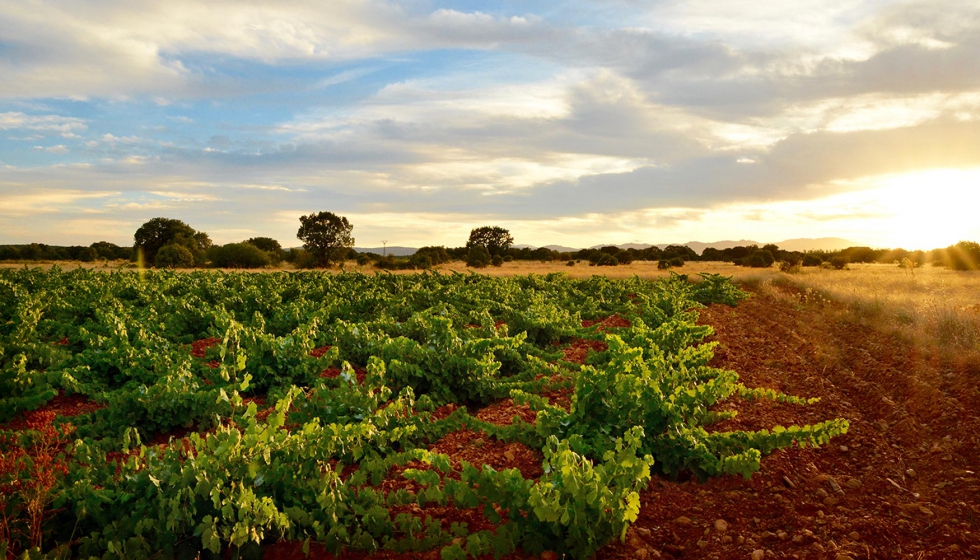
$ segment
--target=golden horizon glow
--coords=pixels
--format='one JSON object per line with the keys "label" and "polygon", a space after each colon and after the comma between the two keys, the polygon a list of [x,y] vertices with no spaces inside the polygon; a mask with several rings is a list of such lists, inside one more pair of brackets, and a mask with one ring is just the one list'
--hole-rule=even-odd
{"label": "golden horizon glow", "polygon": [[883,211],[892,216],[885,219],[886,230],[881,234],[893,240],[892,246],[910,249],[929,249],[945,247],[964,240],[976,240],[980,229],[976,211],[980,206],[980,168],[968,169],[937,169],[900,175],[884,179],[882,188],[875,189]]}

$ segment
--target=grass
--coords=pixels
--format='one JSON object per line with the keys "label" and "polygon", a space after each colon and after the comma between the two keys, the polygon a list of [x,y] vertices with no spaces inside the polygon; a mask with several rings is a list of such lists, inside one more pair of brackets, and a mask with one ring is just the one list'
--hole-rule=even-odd
{"label": "grass", "polygon": [[839,302],[853,319],[880,329],[898,334],[919,346],[947,354],[967,354],[973,359],[980,358],[980,274],[936,268],[924,268],[909,272],[893,265],[862,264],[850,266],[848,270],[805,269],[800,274],[775,276],[754,280],[763,291],[774,284],[794,286],[797,290],[782,293],[781,298],[796,298],[798,305],[821,305],[831,302]]}

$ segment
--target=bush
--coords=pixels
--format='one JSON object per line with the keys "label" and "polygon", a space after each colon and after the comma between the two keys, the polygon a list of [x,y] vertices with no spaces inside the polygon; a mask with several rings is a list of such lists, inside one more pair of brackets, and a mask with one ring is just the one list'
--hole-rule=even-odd
{"label": "bush", "polygon": [[208,252],[213,266],[224,268],[259,268],[264,267],[270,264],[272,260],[268,252],[262,250],[251,243],[244,242],[242,243],[233,243],[218,247],[214,247]]}
{"label": "bush", "polygon": [[156,254],[154,265],[159,268],[185,268],[192,267],[195,261],[194,256],[189,249],[179,244],[170,244],[162,247]]}
{"label": "bush", "polygon": [[245,242],[258,248],[267,254],[271,263],[278,265],[283,259],[283,250],[280,244],[277,240],[267,237],[256,237],[246,240]]}
{"label": "bush", "polygon": [[976,270],[980,269],[980,243],[965,241],[961,241],[946,250],[946,263],[951,269],[958,270]]}
{"label": "bush", "polygon": [[742,265],[754,268],[768,268],[772,266],[775,261],[775,259],[769,250],[755,250],[742,260]]}
{"label": "bush", "polygon": [[490,254],[486,247],[482,245],[475,245],[469,248],[466,261],[466,265],[473,268],[484,268],[490,264],[491,260]]}
{"label": "bush", "polygon": [[491,260],[491,264],[495,267],[500,267],[504,264],[504,259],[499,255],[494,255]]}
{"label": "bush", "polygon": [[667,259],[663,259],[658,261],[658,269],[661,270],[666,270],[670,268],[670,261],[666,260]]}
{"label": "bush", "polygon": [[792,274],[799,273],[801,270],[800,264],[798,262],[788,261],[779,261],[779,268],[781,272]]}
{"label": "bush", "polygon": [[432,259],[429,255],[416,253],[411,257],[409,261],[414,269],[421,269],[425,270],[431,268],[433,265]]}
{"label": "bush", "polygon": [[686,264],[683,258],[679,256],[675,256],[668,261],[671,267],[682,267]]}
{"label": "bush", "polygon": [[90,247],[86,247],[79,252],[78,256],[78,260],[85,262],[91,262],[95,260],[98,256],[96,249]]}
{"label": "bush", "polygon": [[369,255],[362,253],[357,256],[356,261],[358,265],[364,266],[368,265],[371,261],[371,257]]}
{"label": "bush", "polygon": [[287,260],[293,263],[298,268],[304,269],[315,268],[317,265],[317,260],[315,256],[305,249],[300,248],[298,249],[293,249],[287,254],[288,258]]}
{"label": "bush", "polygon": [[452,261],[450,256],[444,246],[429,246],[419,248],[412,256],[409,261],[417,268],[427,268]]}
{"label": "bush", "polygon": [[617,260],[621,264],[627,265],[633,263],[633,257],[631,252],[625,250],[621,250],[614,255]]}
{"label": "bush", "polygon": [[830,266],[837,270],[841,270],[846,268],[848,264],[848,258],[841,256],[834,256],[829,260]]}
{"label": "bush", "polygon": [[566,266],[575,266],[576,262],[577,261],[571,260],[569,260],[566,264]]}
{"label": "bush", "polygon": [[807,267],[817,267],[822,265],[823,261],[819,256],[812,254],[808,254],[803,257],[802,266]]}
{"label": "bush", "polygon": [[620,263],[617,258],[607,253],[603,253],[596,262],[596,266],[616,266]]}

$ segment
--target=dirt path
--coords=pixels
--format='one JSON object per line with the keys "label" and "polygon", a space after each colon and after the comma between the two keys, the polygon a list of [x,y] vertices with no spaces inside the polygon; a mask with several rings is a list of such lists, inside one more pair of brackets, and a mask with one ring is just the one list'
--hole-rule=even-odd
{"label": "dirt path", "polygon": [[738,307],[713,306],[701,312],[701,323],[714,326],[719,344],[713,365],[735,370],[747,386],[776,388],[791,394],[822,397],[820,403],[806,407],[742,401],[729,404],[741,413],[716,429],[752,429],[844,417],[851,422],[850,432],[821,448],[781,450],[763,460],[762,470],[750,479],[723,477],[702,483],[655,481],[642,497],[643,508],[638,522],[630,531],[627,544],[615,543],[600,551],[599,558],[751,558],[754,551],[759,558],[976,558],[980,550],[980,485],[978,477],[976,390],[964,377],[976,373],[964,368],[945,368],[905,343],[849,321],[842,308],[791,305],[792,298],[757,293]]}

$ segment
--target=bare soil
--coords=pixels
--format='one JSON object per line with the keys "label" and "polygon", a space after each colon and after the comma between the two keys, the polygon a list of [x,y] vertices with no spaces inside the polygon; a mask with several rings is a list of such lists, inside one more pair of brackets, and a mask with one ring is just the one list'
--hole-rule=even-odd
{"label": "bare soil", "polygon": [[[793,298],[777,297],[769,290],[756,292],[736,308],[716,304],[701,311],[701,323],[713,326],[716,332],[709,340],[719,342],[712,365],[736,371],[748,387],[770,387],[793,395],[821,398],[818,404],[803,406],[733,399],[722,408],[738,410],[738,417],[716,425],[715,430],[754,429],[817,422],[841,416],[850,421],[850,432],[819,448],[781,450],[763,459],[762,470],[749,479],[727,476],[704,481],[654,479],[642,496],[641,514],[623,543],[617,541],[600,550],[595,558],[700,558],[723,559],[776,558],[902,558],[935,559],[980,557],[980,447],[977,436],[980,423],[980,364],[943,356],[857,321],[843,304],[824,300],[817,304],[793,305]],[[519,444],[507,444],[477,432],[461,429],[432,444],[429,449],[478,465],[519,469],[527,477],[540,477],[540,453]],[[503,425],[516,416],[532,422],[534,413],[507,398],[475,412],[480,419]],[[60,395],[42,408],[69,417],[100,408],[83,397]],[[474,518],[475,511],[421,511],[447,521],[467,521],[479,528],[491,528],[486,520]],[[301,543],[291,542],[266,546],[265,558],[302,558]],[[575,340],[565,351],[566,360],[580,362],[601,345]],[[438,558],[438,550],[423,555],[380,553],[372,558]],[[214,340],[195,342],[194,355],[201,357]],[[334,558],[312,542],[310,558]],[[620,318],[609,318],[601,326],[613,330],[626,325]],[[568,390],[546,396],[567,407]],[[33,413],[26,413],[4,426],[17,429]],[[442,418],[456,407],[446,406],[437,411]],[[362,553],[348,553],[342,558],[366,558]],[[386,482],[402,478],[393,472]]]}

